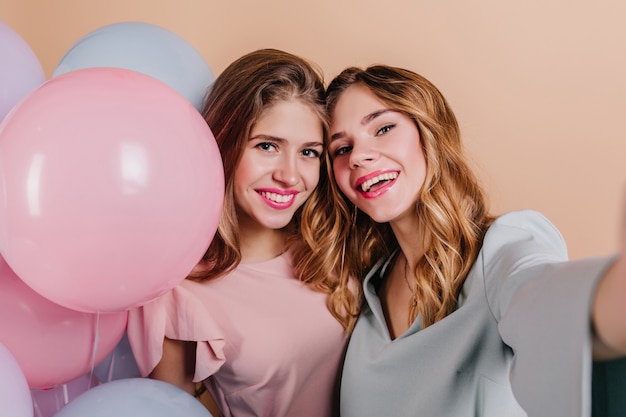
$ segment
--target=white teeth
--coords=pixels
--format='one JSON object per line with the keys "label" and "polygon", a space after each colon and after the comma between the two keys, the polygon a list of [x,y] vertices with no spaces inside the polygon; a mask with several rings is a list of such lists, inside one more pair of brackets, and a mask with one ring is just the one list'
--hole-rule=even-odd
{"label": "white teeth", "polygon": [[285,203],[292,200],[293,199],[295,194],[281,195],[281,194],[265,192],[261,192],[260,194],[267,199],[278,203]]}
{"label": "white teeth", "polygon": [[398,173],[396,172],[392,172],[394,173],[386,173],[370,179],[361,184],[361,188],[363,192],[367,192],[372,186],[373,185],[386,180],[392,180],[398,177]]}

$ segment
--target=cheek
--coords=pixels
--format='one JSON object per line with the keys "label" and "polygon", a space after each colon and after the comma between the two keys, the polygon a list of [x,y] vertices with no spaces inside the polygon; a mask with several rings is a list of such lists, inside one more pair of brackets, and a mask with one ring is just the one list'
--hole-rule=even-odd
{"label": "cheek", "polygon": [[350,179],[350,171],[346,168],[344,164],[343,164],[338,161],[333,161],[333,171],[334,179],[337,184],[343,193],[347,195],[351,192]]}
{"label": "cheek", "polygon": [[351,186],[347,177],[339,177],[341,178],[337,178],[337,183],[340,189],[343,193],[347,195],[351,195],[353,191]]}
{"label": "cheek", "polygon": [[233,187],[235,199],[236,201],[240,201],[242,197],[250,187],[253,187],[255,183],[258,179],[260,177],[257,172],[256,173],[257,168],[251,164],[247,163],[241,163],[236,169],[234,174],[233,181]]}
{"label": "cheek", "polygon": [[318,159],[312,159],[314,158],[302,160],[297,162],[297,168],[298,174],[302,181],[306,183],[308,187],[311,184],[316,185],[319,181],[321,165],[321,161]]}
{"label": "cheek", "polygon": [[268,170],[269,165],[267,164],[251,158],[242,158],[235,170],[234,175],[234,182],[245,185],[247,183],[253,182],[257,180],[263,176]]}
{"label": "cheek", "polygon": [[303,175],[304,180],[308,189],[312,189],[316,187],[319,182],[320,176],[320,164],[312,164],[304,170]]}

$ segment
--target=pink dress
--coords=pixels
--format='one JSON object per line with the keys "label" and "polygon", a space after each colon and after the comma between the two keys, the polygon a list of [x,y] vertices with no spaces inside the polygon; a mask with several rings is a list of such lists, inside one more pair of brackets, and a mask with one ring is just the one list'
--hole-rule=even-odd
{"label": "pink dress", "polygon": [[342,327],[326,307],[327,295],[311,289],[293,277],[289,251],[279,257],[259,263],[240,264],[234,271],[223,277],[202,283],[186,280],[169,292],[157,299],[131,311],[129,316],[128,335],[137,362],[142,375],[148,375],[161,359],[163,338],[198,341],[194,381],[203,381],[225,417],[266,416],[321,417],[334,415],[333,405],[338,373],[347,340]]}

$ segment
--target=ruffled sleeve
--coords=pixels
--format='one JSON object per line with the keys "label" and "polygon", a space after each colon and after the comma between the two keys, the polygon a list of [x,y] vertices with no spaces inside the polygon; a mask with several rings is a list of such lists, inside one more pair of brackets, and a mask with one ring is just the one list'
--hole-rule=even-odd
{"label": "ruffled sleeve", "polygon": [[225,341],[222,331],[213,317],[207,312],[206,308],[193,291],[194,287],[202,284],[189,281],[185,281],[158,298],[130,311],[128,326],[128,338],[139,369],[143,376],[149,375],[161,359],[163,351],[163,342],[166,337],[170,339],[197,342],[196,363],[194,382],[202,381],[217,371],[225,361],[223,349]]}

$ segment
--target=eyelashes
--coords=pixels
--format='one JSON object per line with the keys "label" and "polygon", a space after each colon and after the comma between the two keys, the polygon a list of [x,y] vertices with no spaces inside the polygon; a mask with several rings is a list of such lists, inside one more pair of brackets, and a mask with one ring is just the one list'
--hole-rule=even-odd
{"label": "eyelashes", "polygon": [[[273,153],[279,151],[279,147],[277,143],[269,142],[260,142],[254,146],[264,152]],[[318,159],[321,157],[322,151],[314,148],[305,148],[299,153],[306,158],[314,158]]]}
{"label": "eyelashes", "polygon": [[376,136],[380,136],[385,134],[387,133],[396,127],[396,124],[394,123],[392,124],[387,124],[383,126],[376,131]]}
{"label": "eyelashes", "polygon": [[[374,137],[379,137],[384,135],[388,133],[394,129],[397,125],[397,123],[389,123],[377,128],[374,132]],[[352,145],[341,145],[333,150],[331,148],[331,155],[334,157],[342,156],[348,153],[352,150]]]}

